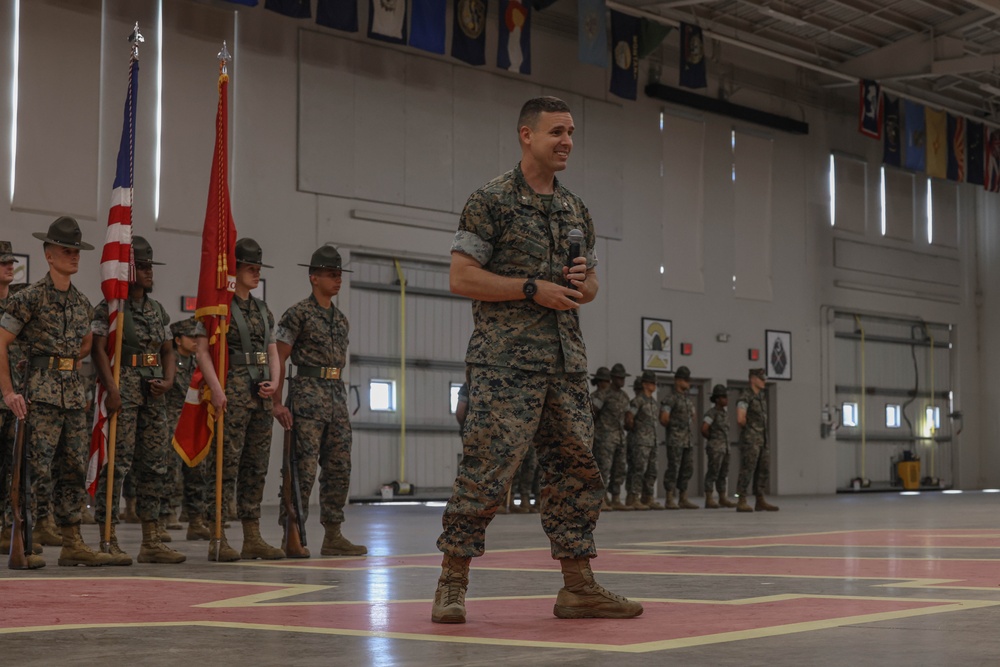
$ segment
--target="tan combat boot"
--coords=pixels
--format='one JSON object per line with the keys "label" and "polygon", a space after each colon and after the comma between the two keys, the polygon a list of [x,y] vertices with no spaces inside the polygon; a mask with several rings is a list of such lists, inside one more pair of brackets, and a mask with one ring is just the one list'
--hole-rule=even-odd
{"label": "tan combat boot", "polygon": [[752,512],[755,510],[747,503],[746,496],[741,494],[738,498],[736,509],[737,512]]}
{"label": "tan combat boot", "polygon": [[211,539],[211,535],[207,525],[201,516],[195,516],[190,520],[186,535],[186,540],[190,541],[205,540]]}
{"label": "tan combat boot", "polygon": [[722,507],[715,499],[714,495],[711,491],[707,491],[705,495],[705,509],[714,509]]}
{"label": "tan combat boot", "polygon": [[602,497],[601,506],[600,508],[602,512],[607,511],[611,511],[611,506],[608,500],[606,495]]}
{"label": "tan combat boot", "polygon": [[688,498],[688,494],[686,490],[680,493],[679,506],[682,509],[686,509],[690,510],[697,509],[701,509],[698,505],[692,502]]}
{"label": "tan combat boot", "polygon": [[173,540],[166,527],[165,516],[161,516],[156,522],[157,532],[158,538],[160,542],[167,543]]}
{"label": "tan combat boot", "polygon": [[733,499],[728,498],[725,492],[719,492],[719,498],[718,502],[721,507],[726,508],[733,508],[737,506],[737,503],[732,500]]}
{"label": "tan combat boot", "polygon": [[648,496],[642,496],[640,500],[641,504],[645,505],[651,510],[663,510],[666,508],[657,502],[654,497]]}
{"label": "tan combat boot", "polygon": [[325,524],[325,534],[321,550],[321,555],[328,556],[358,556],[367,554],[367,547],[363,545],[356,545],[352,543],[345,537],[341,533],[341,523]]}
{"label": "tan combat boot", "polygon": [[126,507],[124,515],[122,518],[122,522],[132,524],[139,524],[141,521],[136,512],[136,501],[135,496],[131,498],[126,498]]}
{"label": "tan combat boot", "polygon": [[172,510],[166,515],[161,517],[167,530],[181,530],[183,527],[177,517],[177,511]]}
{"label": "tan combat boot", "polygon": [[595,582],[589,563],[589,558],[560,559],[564,582],[564,586],[558,593],[553,612],[556,617],[566,619],[589,618],[631,618],[641,615],[643,611],[642,605],[605,589]]}
{"label": "tan combat boot", "polygon": [[649,510],[649,507],[641,503],[639,499],[633,494],[628,494],[626,498],[625,505],[634,510]]}
{"label": "tan combat boot", "polygon": [[84,543],[80,531],[80,524],[61,527],[63,539],[61,551],[57,563],[61,566],[74,566],[78,565],[93,566],[111,565],[113,559],[111,555],[92,550]]}
{"label": "tan combat boot", "polygon": [[[131,566],[133,562],[132,558],[120,548],[117,538],[115,523],[110,526],[110,538],[106,546],[102,541],[101,550],[112,557],[112,561],[108,564],[115,566]],[[100,533],[103,539],[103,524]]]}
{"label": "tan combat boot", "polygon": [[210,538],[210,542],[208,554],[208,560],[215,562],[234,562],[240,560],[240,554],[229,545],[224,530],[221,533],[221,538],[218,544],[215,540],[216,526],[214,519],[209,525]]}
{"label": "tan combat boot", "polygon": [[677,504],[674,492],[672,490],[668,490],[666,494],[666,498],[665,509],[670,510],[675,510],[679,509],[679,505]]}
{"label": "tan combat boot", "polygon": [[615,511],[634,511],[634,508],[631,507],[622,502],[619,496],[612,497],[611,508]]}
{"label": "tan combat boot", "polygon": [[465,597],[468,586],[469,569],[471,558],[445,555],[442,562],[442,570],[435,593],[432,609],[432,622],[439,623],[466,623]]}
{"label": "tan combat boot", "polygon": [[160,526],[158,521],[154,520],[142,521],[142,541],[137,560],[140,563],[178,564],[187,560],[185,555],[168,547],[160,540],[159,531]]}
{"label": "tan combat boot", "polygon": [[755,511],[765,511],[774,512],[779,511],[779,507],[768,503],[765,498],[764,494],[757,494],[756,497]]}
{"label": "tan combat boot", "polygon": [[273,546],[264,541],[260,533],[259,523],[258,519],[242,520],[244,539],[241,551],[241,559],[250,560],[257,559],[270,560],[285,559],[285,552],[281,549]]}
{"label": "tan combat boot", "polygon": [[[0,534],[0,554],[9,554],[11,549],[12,529],[11,525],[4,525]],[[35,555],[39,555],[43,553],[43,548],[41,544],[33,541],[32,546],[32,553]]]}
{"label": "tan combat boot", "polygon": [[38,543],[47,546],[62,546],[63,542],[62,536],[56,526],[51,514],[42,518],[38,523],[34,525],[32,539],[33,543]]}

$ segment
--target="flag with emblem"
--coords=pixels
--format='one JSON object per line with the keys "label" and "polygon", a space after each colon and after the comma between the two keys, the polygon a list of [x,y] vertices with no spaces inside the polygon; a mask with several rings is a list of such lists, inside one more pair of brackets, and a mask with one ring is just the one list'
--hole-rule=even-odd
{"label": "flag with emblem", "polygon": [[982,123],[969,120],[966,123],[966,182],[977,185],[984,185],[984,157],[985,153],[984,136],[984,127]]}
{"label": "flag with emblem", "polygon": [[[218,83],[219,95],[216,123],[216,137],[211,170],[206,216],[203,229],[197,301],[195,317],[201,321],[208,336],[209,348],[219,380],[224,389],[228,363],[228,352],[225,337],[229,325],[230,307],[235,287],[235,252],[236,230],[231,211],[228,183],[228,76],[223,68]],[[192,377],[173,438],[174,449],[189,466],[195,466],[207,456],[215,430],[215,414],[210,402],[210,391],[204,383],[200,372],[195,372]]]}
{"label": "flag with emblem", "polygon": [[946,112],[929,108],[925,108],[926,137],[926,172],[928,176],[941,179],[947,178],[948,155],[947,120]]}
{"label": "flag with emblem", "polygon": [[[102,294],[108,305],[109,330],[106,351],[117,382],[120,370],[119,318],[121,302],[128,298],[129,283],[134,270],[131,253],[132,223],[133,173],[139,62],[134,49],[129,66],[129,78],[124,110],[124,115],[104,247],[102,253],[100,270]],[[108,445],[111,435],[111,426],[116,420],[114,415],[109,415],[106,406],[107,390],[98,379],[95,392],[93,426],[85,484],[91,496],[96,493],[100,473],[106,462]]]}
{"label": "flag with emblem", "polygon": [[272,11],[294,18],[311,18],[311,11],[310,0],[265,0],[265,9]]}
{"label": "flag with emblem", "polygon": [[880,84],[871,80],[860,80],[859,85],[859,132],[874,139],[881,139],[883,124],[883,108]]}
{"label": "flag with emblem", "polygon": [[500,0],[499,11],[499,21],[497,65],[500,69],[527,74],[531,73],[530,24],[531,12],[531,4],[517,0]]}
{"label": "flag with emblem", "polygon": [[959,182],[965,182],[966,166],[966,121],[964,117],[947,114],[947,133],[948,143],[947,166],[947,178],[952,181]]}
{"label": "flag with emblem", "polygon": [[318,0],[316,12],[316,24],[342,31],[356,33],[359,29],[357,0]]}
{"label": "flag with emblem", "polygon": [[642,17],[640,24],[639,51],[639,59],[647,58],[654,50],[658,48],[670,32],[672,28],[657,21]]}
{"label": "flag with emblem", "polygon": [[924,172],[926,165],[926,124],[924,106],[918,103],[903,99],[903,125],[904,129],[903,166],[913,171]]}
{"label": "flag with emblem", "polygon": [[409,45],[422,50],[443,55],[445,51],[446,15],[446,0],[412,0],[412,19],[409,37]]}
{"label": "flag with emblem", "polygon": [[604,68],[608,67],[608,42],[606,22],[606,9],[605,0],[578,0],[578,58],[580,62]]}
{"label": "flag with emblem", "polygon": [[624,99],[635,100],[637,96],[638,70],[638,48],[640,21],[637,17],[611,9],[612,73],[610,87],[610,92],[615,95]]}
{"label": "flag with emblem", "polygon": [[487,0],[456,0],[453,23],[453,36],[451,56],[469,64],[478,66],[485,64],[485,25],[487,14]]}
{"label": "flag with emblem", "polygon": [[707,88],[707,78],[705,52],[705,48],[702,29],[698,26],[681,22],[680,28],[681,33],[680,46],[680,71],[679,82],[681,86],[694,89]]}
{"label": "flag with emblem", "polygon": [[369,0],[368,38],[399,44],[406,44],[406,0]]}
{"label": "flag with emblem", "polygon": [[890,166],[900,167],[902,163],[901,128],[900,113],[900,103],[899,99],[884,94],[883,99],[883,163]]}
{"label": "flag with emblem", "polygon": [[1000,128],[991,128],[986,130],[986,155],[985,159],[986,163],[986,169],[984,185],[985,189],[991,192],[1000,192]]}

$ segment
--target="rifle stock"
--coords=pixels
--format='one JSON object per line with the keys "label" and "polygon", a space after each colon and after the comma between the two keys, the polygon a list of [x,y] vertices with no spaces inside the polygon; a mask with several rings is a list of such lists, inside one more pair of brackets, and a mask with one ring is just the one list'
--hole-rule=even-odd
{"label": "rifle stock", "polygon": [[[283,548],[287,558],[304,558],[309,556],[309,551],[305,548],[307,543],[303,515],[301,509],[302,505],[298,474],[297,450],[294,429],[286,429],[284,435],[282,473],[282,502],[285,513]],[[290,396],[285,406],[290,408]]]}
{"label": "rifle stock", "polygon": [[[8,562],[9,569],[17,570],[30,569],[28,558],[32,553],[32,544],[31,487],[27,439],[28,423],[28,414],[24,419],[17,420],[15,427],[15,438],[12,462],[10,497],[12,520],[11,549]],[[25,369],[25,388],[29,370]]]}

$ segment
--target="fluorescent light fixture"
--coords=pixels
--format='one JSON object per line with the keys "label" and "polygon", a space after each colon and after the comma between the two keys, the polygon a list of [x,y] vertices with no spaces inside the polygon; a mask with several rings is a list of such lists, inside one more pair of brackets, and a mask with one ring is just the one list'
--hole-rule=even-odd
{"label": "fluorescent light fixture", "polygon": [[885,236],[887,231],[886,212],[887,205],[886,200],[886,189],[885,168],[884,166],[880,168],[880,193],[881,219],[881,235]]}
{"label": "fluorescent light fixture", "polygon": [[17,135],[18,84],[19,54],[19,18],[20,0],[14,0],[14,17],[12,33],[12,73],[11,96],[12,105],[11,122],[10,186],[10,193],[11,203],[13,203],[15,186],[16,149]]}
{"label": "fluorescent light fixture", "polygon": [[900,493],[900,495],[905,496],[916,496],[920,495],[920,491],[904,491]]}
{"label": "fluorescent light fixture", "polygon": [[666,266],[662,265],[659,267],[659,271],[662,276],[665,272],[665,267]]}
{"label": "fluorescent light fixture", "polygon": [[828,174],[829,190],[830,218],[830,223],[831,227],[835,226],[836,214],[836,206],[835,199],[836,195],[835,180],[835,159],[833,154],[831,153],[829,163],[829,176]]}
{"label": "fluorescent light fixture", "polygon": [[963,492],[962,490],[956,489],[950,489],[942,491],[945,494],[962,494]]}
{"label": "fluorescent light fixture", "polygon": [[928,244],[933,244],[933,212],[932,208],[933,204],[932,193],[932,182],[929,177],[927,181],[926,208],[927,232],[927,240]]}
{"label": "fluorescent light fixture", "polygon": [[157,71],[156,80],[155,152],[154,179],[154,224],[158,221],[160,204],[161,162],[162,128],[162,82],[163,60],[162,46],[163,42],[163,0],[159,0],[157,10],[157,27],[156,50]]}
{"label": "fluorescent light fixture", "polygon": [[1000,493],[1000,489],[992,488],[990,489],[985,489],[981,491],[984,493]]}

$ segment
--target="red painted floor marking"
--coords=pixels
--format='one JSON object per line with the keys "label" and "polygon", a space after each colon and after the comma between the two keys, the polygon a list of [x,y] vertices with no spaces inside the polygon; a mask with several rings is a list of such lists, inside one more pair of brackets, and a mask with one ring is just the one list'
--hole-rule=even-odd
{"label": "red painted floor marking", "polygon": [[[565,621],[552,617],[552,599],[468,600],[469,623],[462,625],[439,625],[429,622],[430,601],[384,602],[302,606],[281,605],[296,598],[236,607],[198,607],[194,605],[289,588],[279,584],[263,586],[190,581],[104,578],[95,580],[30,580],[0,579],[0,597],[6,601],[0,628],[21,628],[87,624],[105,625],[174,622],[210,622],[276,626],[289,630],[313,628],[474,638],[478,639],[623,646],[650,642],[778,627],[790,624],[948,606],[951,601],[808,598],[766,600],[735,606],[703,603],[649,602],[641,619],[613,621]],[[337,589],[327,589],[318,595],[336,600]],[[308,597],[317,600],[315,591]]]}
{"label": "red painted floor marking", "polygon": [[[764,556],[753,557],[643,553],[635,550],[602,550],[593,562],[594,572],[626,572],[638,574],[671,574],[752,576],[785,576],[819,578],[860,578],[894,580],[946,580],[950,583],[932,584],[945,587],[958,586],[996,590],[1000,583],[1000,572],[994,559],[955,559],[828,557],[815,558]],[[291,561],[271,561],[268,566],[340,569],[402,567],[435,567],[440,565],[440,556],[435,554],[413,556]],[[477,568],[488,568],[558,572],[558,566],[551,558],[548,549],[490,552],[473,562],[473,576]]]}
{"label": "red painted floor marking", "polygon": [[826,533],[756,537],[741,539],[695,540],[663,543],[678,546],[722,547],[759,547],[771,545],[865,547],[912,547],[935,548],[982,548],[987,549],[1000,548],[1000,530],[978,530],[958,529],[922,530],[895,530],[843,531]]}

